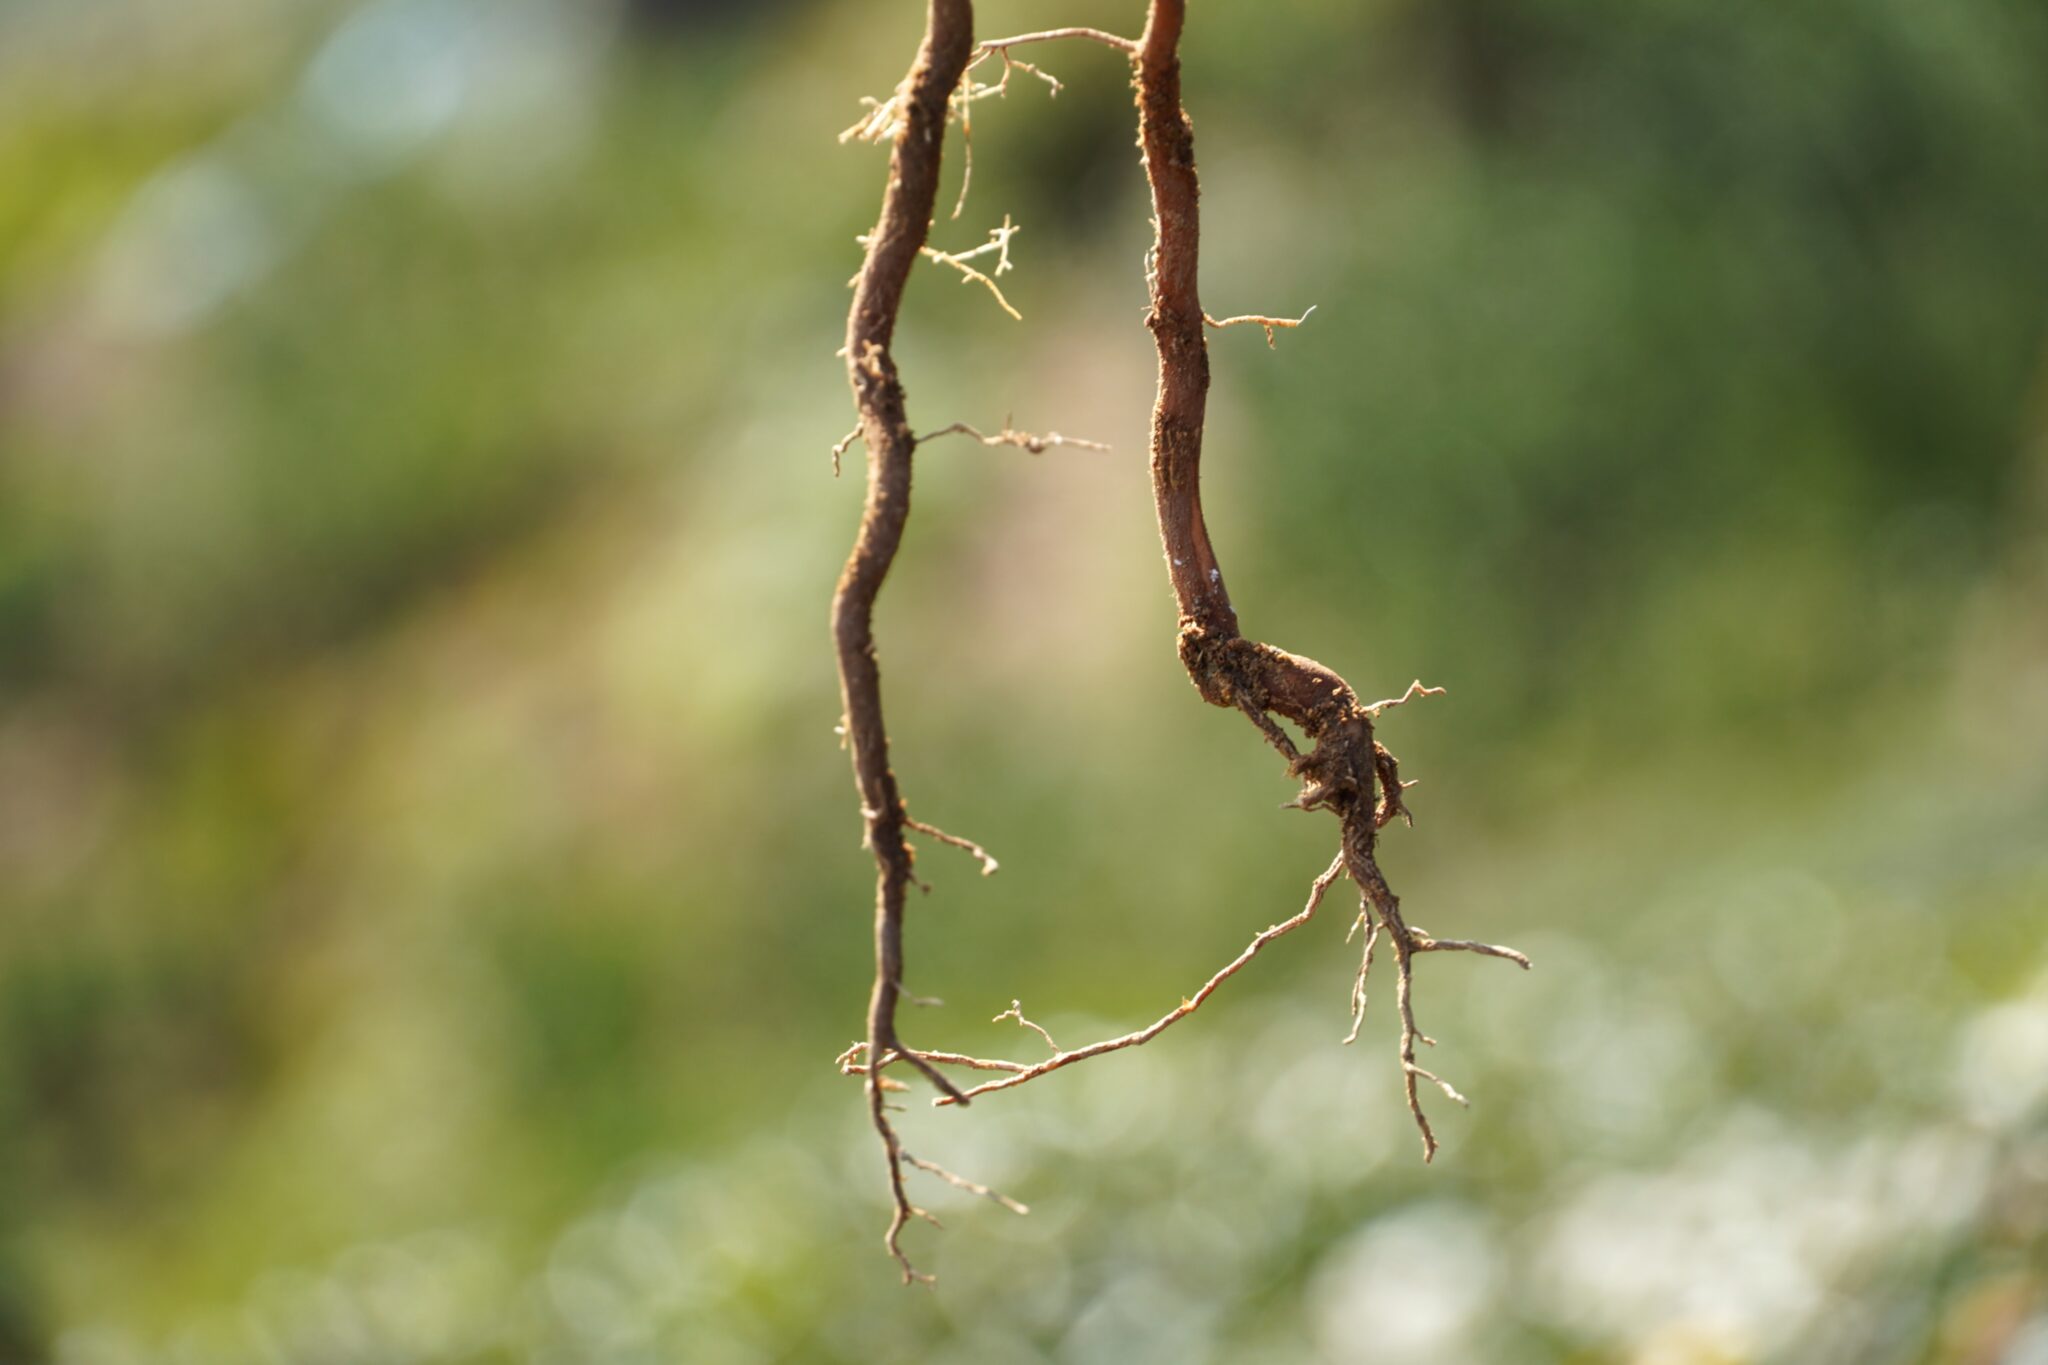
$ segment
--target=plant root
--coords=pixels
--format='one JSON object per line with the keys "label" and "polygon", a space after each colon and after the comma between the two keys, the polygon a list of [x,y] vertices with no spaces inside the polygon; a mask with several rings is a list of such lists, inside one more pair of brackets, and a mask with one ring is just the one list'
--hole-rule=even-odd
{"label": "plant root", "polygon": [[[1276,330],[1297,328],[1308,319],[1247,315],[1216,319],[1202,311],[1198,290],[1199,200],[1191,124],[1181,104],[1179,51],[1186,0],[1149,0],[1146,30],[1136,42],[1094,29],[1062,28],[973,44],[971,0],[930,0],[926,34],[910,73],[886,101],[867,100],[868,114],[841,136],[892,143],[890,175],[877,228],[859,239],[865,250],[844,347],[860,425],[832,449],[835,465],[857,435],[868,449],[868,496],[859,534],[833,603],[847,742],[851,751],[868,846],[877,862],[876,971],[866,1034],[834,1059],[841,1074],[861,1077],[889,1169],[893,1209],[884,1240],[907,1282],[929,1282],[901,1248],[901,1232],[913,1218],[937,1222],[908,1198],[905,1168],[921,1170],[1021,1214],[1024,1205],[904,1151],[887,1097],[906,1088],[884,1070],[905,1062],[938,1089],[935,1106],[966,1105],[975,1097],[1020,1086],[1082,1061],[1145,1044],[1196,1010],[1270,943],[1309,922],[1337,878],[1349,876],[1361,895],[1351,933],[1366,932],[1350,995],[1350,1043],[1360,1034],[1376,950],[1384,940],[1393,950],[1404,1093],[1428,1162],[1439,1147],[1419,1094],[1424,1081],[1464,1105],[1457,1088],[1417,1062],[1417,1049],[1434,1043],[1415,1023],[1414,959],[1430,952],[1466,952],[1530,964],[1514,949],[1469,940],[1437,939],[1407,921],[1375,858],[1378,832],[1398,817],[1412,823],[1396,758],[1376,738],[1373,725],[1387,710],[1443,690],[1414,682],[1401,696],[1365,705],[1334,670],[1243,635],[1208,533],[1200,499],[1200,467],[1209,375],[1206,329],[1256,324],[1273,346]],[[968,851],[990,875],[998,865],[979,845],[909,818],[890,766],[872,632],[873,605],[901,541],[908,513],[912,453],[921,442],[952,433],[1035,453],[1066,444],[1102,449],[1097,443],[1004,429],[992,436],[960,422],[919,437],[911,432],[890,346],[904,288],[917,258],[928,257],[987,287],[1006,312],[1017,317],[994,280],[1010,268],[1009,244],[1017,229],[1008,217],[979,248],[948,254],[928,245],[944,129],[955,118],[967,134],[972,103],[1004,92],[1019,69],[1059,89],[1056,78],[1011,56],[1011,47],[1064,37],[1096,41],[1128,56],[1134,68],[1143,161],[1152,195],[1155,241],[1145,257],[1148,315],[1160,362],[1150,438],[1151,473],[1161,541],[1178,606],[1178,656],[1202,700],[1248,717],[1301,784],[1289,807],[1330,812],[1339,824],[1339,849],[1295,915],[1265,928],[1196,991],[1143,1029],[1065,1050],[1014,1001],[996,1017],[1037,1033],[1053,1054],[1036,1063],[906,1047],[895,1026],[902,990],[904,895],[915,880],[909,832]],[[1001,1074],[965,1088],[945,1076],[942,1066]],[[978,84],[970,73],[992,56],[1004,63],[999,81]],[[986,273],[968,262],[993,254]],[[1305,736],[1298,746],[1281,720]]]}

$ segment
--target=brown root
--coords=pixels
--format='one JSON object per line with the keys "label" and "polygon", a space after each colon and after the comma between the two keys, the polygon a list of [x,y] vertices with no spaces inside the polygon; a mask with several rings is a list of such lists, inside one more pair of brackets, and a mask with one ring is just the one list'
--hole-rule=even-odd
{"label": "brown root", "polygon": [[[1376,738],[1373,725],[1386,710],[1442,690],[1414,683],[1399,697],[1365,705],[1332,669],[1242,635],[1204,519],[1199,479],[1209,372],[1206,329],[1257,324],[1268,338],[1307,319],[1249,315],[1214,320],[1202,310],[1198,290],[1199,200],[1191,124],[1182,106],[1178,51],[1186,0],[1150,0],[1145,33],[1136,42],[1092,29],[1054,29],[974,45],[970,0],[929,0],[927,31],[909,76],[844,137],[891,141],[890,174],[877,227],[860,239],[865,249],[844,347],[860,425],[833,448],[834,465],[858,436],[868,451],[868,491],[860,531],[835,596],[833,613],[845,722],[866,831],[877,864],[876,971],[865,1036],[835,1059],[842,1074],[862,1077],[889,1171],[893,1210],[884,1241],[908,1282],[925,1281],[901,1247],[901,1233],[912,1217],[937,1222],[907,1196],[906,1166],[1022,1213],[1025,1206],[903,1150],[886,1096],[906,1087],[883,1071],[905,1062],[939,1090],[935,1105],[966,1105],[976,1096],[1017,1087],[1081,1061],[1145,1044],[1194,1011],[1271,942],[1308,922],[1337,878],[1347,876],[1359,887],[1365,938],[1350,1000],[1352,1042],[1362,1026],[1375,951],[1383,940],[1394,950],[1403,1088],[1428,1161],[1439,1146],[1418,1094],[1425,1080],[1462,1105],[1457,1089],[1416,1061],[1417,1046],[1434,1044],[1416,1025],[1413,997],[1413,960],[1429,952],[1471,952],[1530,965],[1516,950],[1465,940],[1438,940],[1407,922],[1376,861],[1377,836],[1395,818],[1409,819],[1397,760]],[[928,245],[945,125],[956,117],[966,132],[973,102],[1004,93],[1013,70],[1059,82],[1009,54],[1012,47],[1060,38],[1086,38],[1126,54],[1134,64],[1140,136],[1157,232],[1145,266],[1150,303],[1146,321],[1158,351],[1158,389],[1151,422],[1151,471],[1159,531],[1179,612],[1178,653],[1201,698],[1247,715],[1302,785],[1289,806],[1330,812],[1339,822],[1339,849],[1296,915],[1268,927],[1178,1006],[1136,1032],[1064,1050],[1014,1002],[996,1017],[1037,1033],[1054,1055],[1035,1063],[910,1048],[897,1035],[897,1014],[904,995],[902,939],[906,889],[916,881],[908,832],[968,851],[992,874],[997,864],[979,845],[909,818],[890,764],[872,630],[873,605],[902,540],[909,509],[911,460],[918,443],[951,433],[1038,453],[1051,446],[1097,444],[1005,428],[993,437],[963,423],[914,436],[890,347],[904,289],[917,258],[928,257],[983,285],[1015,317],[997,285],[1016,229],[1007,217],[985,245],[950,255]],[[966,1089],[947,1078],[942,1066],[1003,1073]],[[970,72],[993,55],[1004,63],[999,82],[977,85]],[[986,273],[967,262],[990,255],[996,260]],[[1306,740],[1299,746],[1280,721],[1292,722]]]}
{"label": "brown root", "polygon": [[[891,136],[890,171],[876,227],[865,239],[866,255],[855,284],[844,354],[868,460],[868,490],[859,532],[835,594],[832,614],[846,729],[869,847],[877,861],[876,974],[868,1014],[868,1056],[900,1055],[943,1093],[965,1099],[959,1088],[898,1038],[896,1018],[903,977],[903,925],[906,889],[913,879],[903,803],[890,762],[872,629],[873,607],[902,539],[908,515],[914,436],[905,415],[904,393],[890,348],[910,270],[924,250],[937,194],[942,139],[950,97],[972,53],[972,10],[969,0],[930,0],[926,32],[910,71],[891,100],[852,132],[860,136]],[[918,1211],[904,1188],[904,1156],[889,1113],[880,1066],[866,1075],[871,1119],[886,1156],[894,1207],[884,1242],[909,1282],[919,1276],[899,1244],[902,1228]]]}
{"label": "brown root", "polygon": [[[1185,0],[1152,0],[1138,55],[1136,88],[1144,162],[1152,192],[1156,240],[1147,258],[1151,303],[1147,318],[1158,352],[1158,390],[1152,421],[1152,471],[1158,524],[1180,613],[1179,655],[1200,696],[1214,705],[1243,711],[1288,761],[1288,772],[1304,784],[1291,804],[1305,810],[1329,810],[1340,824],[1339,865],[1361,889],[1368,919],[1366,949],[1353,991],[1354,1038],[1362,1017],[1371,952],[1384,935],[1396,954],[1404,1090],[1429,1160],[1438,1146],[1417,1094],[1417,1079],[1428,1079],[1462,1102],[1454,1089],[1415,1063],[1415,1044],[1428,1041],[1414,1025],[1411,961],[1419,952],[1451,950],[1451,941],[1434,941],[1408,927],[1375,859],[1377,831],[1397,816],[1407,817],[1396,760],[1374,737],[1373,722],[1385,709],[1433,690],[1416,683],[1399,699],[1362,706],[1345,680],[1322,664],[1242,636],[1204,520],[1200,495],[1200,464],[1209,373],[1205,327],[1249,322],[1271,329],[1302,321],[1255,316],[1218,322],[1203,312],[1198,290],[1199,197],[1192,129],[1181,100],[1178,43],[1185,19]],[[1275,715],[1297,725],[1311,744],[1304,755],[1274,720]],[[1461,949],[1528,962],[1512,950],[1456,941]]]}

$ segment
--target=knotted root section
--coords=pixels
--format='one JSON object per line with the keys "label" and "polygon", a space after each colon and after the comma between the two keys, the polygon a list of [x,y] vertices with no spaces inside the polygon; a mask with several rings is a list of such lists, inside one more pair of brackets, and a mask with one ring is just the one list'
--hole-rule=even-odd
{"label": "knotted root section", "polygon": [[[1344,1042],[1355,1042],[1366,1010],[1368,979],[1378,943],[1384,936],[1395,953],[1397,1007],[1401,1020],[1400,1053],[1407,1104],[1420,1133],[1425,1161],[1432,1160],[1439,1144],[1419,1098],[1417,1081],[1428,1080],[1461,1106],[1468,1102],[1452,1085],[1416,1062],[1416,1046],[1436,1043],[1416,1025],[1412,994],[1414,959],[1423,953],[1461,951],[1503,958],[1528,969],[1530,961],[1515,949],[1468,940],[1440,940],[1405,922],[1400,904],[1376,862],[1377,833],[1397,817],[1412,823],[1396,758],[1374,737],[1374,721],[1381,713],[1415,698],[1442,693],[1417,681],[1400,697],[1362,706],[1342,678],[1318,663],[1239,636],[1218,637],[1192,622],[1183,622],[1181,658],[1202,696],[1215,705],[1242,710],[1287,760],[1289,774],[1304,782],[1289,808],[1330,811],[1339,819],[1341,848],[1336,862],[1361,890],[1361,909],[1351,931],[1365,930],[1364,946],[1351,994],[1352,1027]],[[1271,715],[1277,714],[1299,725],[1314,747],[1304,754]]]}

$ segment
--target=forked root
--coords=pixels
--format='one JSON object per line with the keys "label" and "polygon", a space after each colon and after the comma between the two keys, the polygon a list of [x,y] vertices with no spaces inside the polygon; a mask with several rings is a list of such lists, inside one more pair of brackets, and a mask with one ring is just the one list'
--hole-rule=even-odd
{"label": "forked root", "polygon": [[933,1284],[934,1276],[918,1270],[901,1245],[902,1231],[914,1217],[941,1228],[938,1218],[910,1200],[904,1170],[906,1165],[925,1171],[961,1189],[987,1199],[1019,1215],[1028,1214],[1029,1207],[993,1189],[905,1151],[890,1115],[886,1094],[907,1088],[883,1075],[881,1070],[896,1061],[907,1060],[931,1078],[943,1091],[965,1103],[967,1098],[931,1066],[934,1059],[962,1065],[987,1065],[952,1054],[917,1054],[896,1045],[886,1050],[879,1065],[870,1068],[854,1059],[870,1047],[865,1040],[856,1042],[835,1060],[843,1074],[865,1075],[872,1124],[883,1145],[890,1178],[892,1208],[884,1239],[885,1248],[900,1267],[904,1284]]}
{"label": "forked root", "polygon": [[[1237,957],[1217,972],[1191,996],[1183,997],[1180,1004],[1143,1029],[1070,1050],[1056,1050],[1053,1056],[1037,1064],[1026,1065],[995,1059],[971,1059],[964,1064],[980,1069],[1008,1071],[1010,1075],[969,1088],[962,1094],[938,1096],[933,1102],[936,1106],[964,1103],[982,1094],[1016,1087],[1079,1062],[1146,1043],[1198,1009],[1228,979],[1240,970],[1268,944],[1306,923],[1313,916],[1329,886],[1345,871],[1341,855],[1313,882],[1308,902],[1299,913],[1260,932]],[[996,1018],[1011,1017],[1009,1012]]]}
{"label": "forked root", "polygon": [[[1362,888],[1361,909],[1351,933],[1364,926],[1365,938],[1351,993],[1351,1028],[1342,1041],[1347,1045],[1357,1040],[1368,1003],[1367,987],[1377,944],[1383,935],[1393,946],[1396,964],[1396,997],[1400,1023],[1399,1051],[1406,1103],[1421,1136],[1424,1162],[1432,1161],[1440,1145],[1419,1097],[1418,1080],[1428,1080],[1459,1106],[1469,1101],[1449,1082],[1416,1061],[1417,1045],[1435,1046],[1435,1040],[1422,1032],[1416,1022],[1413,1000],[1413,959],[1426,952],[1463,951],[1507,959],[1528,970],[1530,959],[1512,948],[1464,940],[1438,940],[1404,921],[1399,905],[1367,848],[1362,866],[1352,871]],[[1385,820],[1373,816],[1374,830]]]}

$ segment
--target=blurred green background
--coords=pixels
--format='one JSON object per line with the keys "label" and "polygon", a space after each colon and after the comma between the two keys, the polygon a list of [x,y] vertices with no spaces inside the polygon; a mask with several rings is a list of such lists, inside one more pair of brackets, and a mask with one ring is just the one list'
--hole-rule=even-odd
{"label": "blurred green background", "polygon": [[[2048,10],[2030,0],[1206,0],[1192,13],[1185,74],[1205,185],[1204,297],[1214,313],[1318,311],[1270,352],[1252,328],[1215,336],[1208,508],[1246,628],[1389,696],[1417,675],[1450,691],[1387,718],[1419,821],[1386,841],[1387,870],[1420,924],[1525,948],[1536,970],[1450,957],[1421,964],[1418,1009],[1470,1111],[1433,1105],[1446,1150],[1426,1169],[1401,1104],[1387,992],[1349,1050],[1341,904],[1156,1043],[958,1111],[907,1113],[909,1147],[1030,1202],[1028,1218],[921,1183],[948,1230],[909,1234],[937,1288],[906,1293],[881,1250],[883,1170],[856,1091],[829,1062],[863,1027],[872,889],[845,755],[825,609],[862,497],[826,452],[852,421],[836,345],[885,153],[833,137],[901,76],[922,21],[918,5],[558,0],[5,0],[0,5],[0,1360],[115,1365],[287,1362],[2048,1362]],[[914,814],[988,844],[1003,873],[934,848],[910,929],[913,1042],[1033,1056],[1037,1039],[988,1020],[1015,997],[1066,1044],[1152,1019],[1299,900],[1332,846],[1248,725],[1201,705],[1178,668],[1144,465],[1153,355],[1141,321],[1147,215],[1122,64],[1087,45],[1029,54],[1064,81],[976,105],[974,194],[934,240],[957,250],[1014,216],[1016,323],[937,267],[915,276],[899,347],[915,423],[1056,428],[1114,445],[1031,456],[948,441],[920,454],[918,514],[877,619],[897,762]],[[1138,3],[987,4],[983,34],[1085,22],[1135,33]]]}

